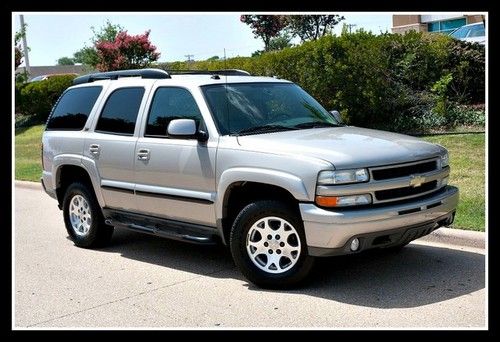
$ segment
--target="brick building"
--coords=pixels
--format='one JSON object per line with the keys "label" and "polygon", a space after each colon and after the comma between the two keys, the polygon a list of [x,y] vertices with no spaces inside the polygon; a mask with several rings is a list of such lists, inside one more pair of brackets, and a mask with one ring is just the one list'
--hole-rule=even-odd
{"label": "brick building", "polygon": [[414,30],[418,32],[437,32],[448,33],[455,29],[464,25],[484,21],[484,15],[449,14],[445,15],[435,15],[393,15],[393,22],[392,33],[403,33],[407,31]]}

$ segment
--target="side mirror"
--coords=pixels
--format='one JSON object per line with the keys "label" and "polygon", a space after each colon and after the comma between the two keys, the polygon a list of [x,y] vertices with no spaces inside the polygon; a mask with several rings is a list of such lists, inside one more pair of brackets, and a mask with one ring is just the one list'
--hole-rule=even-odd
{"label": "side mirror", "polygon": [[330,112],[331,114],[334,118],[339,124],[343,124],[344,123],[339,112],[340,111],[335,110],[331,110]]}
{"label": "side mirror", "polygon": [[206,132],[196,129],[196,124],[195,120],[191,119],[175,119],[169,122],[167,129],[167,135],[173,137],[177,138],[190,139],[196,139],[202,142],[208,141],[208,135]]}

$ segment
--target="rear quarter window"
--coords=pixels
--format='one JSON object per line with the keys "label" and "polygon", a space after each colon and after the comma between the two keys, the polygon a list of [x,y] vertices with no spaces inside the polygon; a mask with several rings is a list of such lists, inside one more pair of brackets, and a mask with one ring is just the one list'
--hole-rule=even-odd
{"label": "rear quarter window", "polygon": [[55,106],[52,113],[49,117],[46,127],[47,130],[82,130],[94,105],[102,90],[102,86],[93,86],[91,87],[85,87],[70,89],[63,93],[63,94]]}

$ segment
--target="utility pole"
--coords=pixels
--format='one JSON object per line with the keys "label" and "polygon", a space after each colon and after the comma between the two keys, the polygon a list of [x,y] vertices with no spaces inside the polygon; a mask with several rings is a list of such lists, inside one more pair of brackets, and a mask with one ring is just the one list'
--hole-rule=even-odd
{"label": "utility pole", "polygon": [[194,55],[190,54],[185,55],[186,59],[187,57],[188,68],[191,69],[191,65],[194,60],[191,58],[194,58]]}
{"label": "utility pole", "polygon": [[347,25],[349,29],[349,33],[351,34],[352,28],[357,26],[357,24],[347,24]]}
{"label": "utility pole", "polygon": [[23,46],[23,50],[25,66],[25,70],[29,75],[30,71],[30,66],[28,54],[28,48],[26,36],[26,31],[24,31],[24,30],[25,26],[24,19],[24,15],[20,15],[20,20],[21,30],[23,30],[22,40]]}

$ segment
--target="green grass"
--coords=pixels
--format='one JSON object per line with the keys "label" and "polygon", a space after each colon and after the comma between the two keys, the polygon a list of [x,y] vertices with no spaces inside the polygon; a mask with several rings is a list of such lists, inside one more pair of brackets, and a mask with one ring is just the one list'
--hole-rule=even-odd
{"label": "green grass", "polygon": [[23,128],[16,130],[15,135],[15,179],[38,182],[40,180],[42,167],[41,166],[41,138],[44,128],[43,124],[27,128]]}
{"label": "green grass", "polygon": [[[429,136],[423,138],[431,142],[441,144],[449,150],[451,171],[450,184],[458,186],[460,190],[460,201],[455,221],[453,228],[483,231],[485,226],[485,134],[453,134],[451,135]],[[39,125],[16,131],[15,142],[15,178],[21,180],[34,181],[38,182],[41,176],[40,148],[43,125]]]}
{"label": "green grass", "polygon": [[450,156],[450,160],[451,174],[449,183],[460,188],[460,200],[453,228],[481,231],[485,231],[485,134],[453,134],[451,135],[429,136],[423,138],[431,142],[440,144],[448,149]]}

